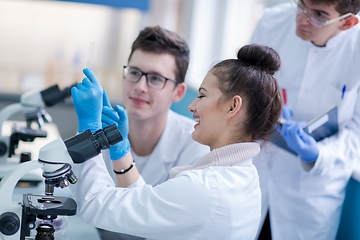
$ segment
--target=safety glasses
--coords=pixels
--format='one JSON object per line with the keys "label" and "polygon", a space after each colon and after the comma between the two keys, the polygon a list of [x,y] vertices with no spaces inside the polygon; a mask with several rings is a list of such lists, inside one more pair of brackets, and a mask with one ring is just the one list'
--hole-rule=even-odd
{"label": "safety glasses", "polygon": [[307,19],[311,25],[312,25],[317,28],[321,28],[322,27],[341,20],[346,18],[352,15],[350,12],[339,17],[333,19],[325,20],[327,21],[322,21],[317,18],[322,18],[322,13],[320,13],[317,11],[316,10],[306,11],[306,7],[302,0],[292,0],[292,5],[296,8],[297,14],[298,15],[306,14]]}

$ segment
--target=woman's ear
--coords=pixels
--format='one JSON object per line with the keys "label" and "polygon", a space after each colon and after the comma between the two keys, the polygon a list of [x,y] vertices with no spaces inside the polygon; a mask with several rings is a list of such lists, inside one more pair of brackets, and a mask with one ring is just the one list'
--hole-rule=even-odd
{"label": "woman's ear", "polygon": [[346,30],[358,24],[359,22],[359,20],[357,16],[353,14],[353,15],[350,16],[345,19],[345,23],[341,26],[340,27],[339,29],[342,31]]}
{"label": "woman's ear", "polygon": [[237,115],[239,115],[238,114],[242,108],[243,104],[242,99],[239,95],[235,95],[229,102],[229,105],[227,113],[227,117],[233,117]]}
{"label": "woman's ear", "polygon": [[174,93],[172,98],[173,102],[177,102],[181,100],[184,96],[186,92],[187,88],[186,84],[184,83],[179,83],[175,88]]}

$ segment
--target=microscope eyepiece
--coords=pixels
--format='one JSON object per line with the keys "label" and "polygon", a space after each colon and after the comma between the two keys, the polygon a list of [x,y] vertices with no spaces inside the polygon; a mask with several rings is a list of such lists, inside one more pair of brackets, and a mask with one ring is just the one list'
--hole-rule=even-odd
{"label": "microscope eyepiece", "polygon": [[82,132],[79,134],[64,141],[68,151],[74,163],[81,163],[89,159],[98,155],[102,150],[110,148],[110,146],[115,144],[119,142],[123,139],[119,130],[114,123],[106,127],[102,130],[98,130],[97,132],[93,133],[89,130]]}
{"label": "microscope eyepiece", "polygon": [[103,131],[110,145],[113,145],[123,140],[122,136],[117,127],[115,124],[113,124],[104,128]]}
{"label": "microscope eyepiece", "polygon": [[62,102],[67,98],[71,97],[71,88],[77,85],[78,84],[74,84],[62,90],[60,90],[57,84],[42,91],[41,90],[41,95],[44,102],[46,106],[52,106],[58,103]]}
{"label": "microscope eyepiece", "polygon": [[[64,141],[66,147],[69,154],[71,158],[74,163],[81,163],[89,159],[98,155],[102,150],[110,148],[110,146],[115,144],[121,141],[122,139],[121,133],[115,124],[113,124],[101,130],[97,131],[93,133],[89,130],[82,132],[75,136]],[[71,184],[76,184],[77,178],[71,169],[71,165],[67,163],[53,163],[45,162],[48,164],[60,164],[56,170],[43,171],[43,176],[45,179],[45,194],[48,196],[52,196],[54,192],[55,187],[59,187],[63,188]]]}

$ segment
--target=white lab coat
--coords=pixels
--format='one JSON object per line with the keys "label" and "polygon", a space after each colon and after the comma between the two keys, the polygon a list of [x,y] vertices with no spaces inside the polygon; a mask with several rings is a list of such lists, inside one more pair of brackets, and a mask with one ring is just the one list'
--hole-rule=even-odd
{"label": "white lab coat", "polygon": [[[132,150],[132,154],[138,170],[147,184],[154,186],[164,182],[169,178],[169,172],[172,167],[191,165],[210,151],[209,147],[196,142],[191,138],[191,134],[194,130],[195,121],[194,120],[169,110],[167,116],[166,125],[159,141],[152,153],[144,159],[135,155]],[[114,233],[99,229],[99,234],[103,240],[118,240],[122,239],[131,240],[138,240],[143,239],[118,233]],[[115,183],[116,183],[116,180],[108,150],[106,150],[103,155],[107,168]]]}
{"label": "white lab coat", "polygon": [[[145,184],[144,180],[140,177],[138,181],[128,188],[116,188],[113,181],[109,175],[101,155],[95,157],[81,164],[74,166],[74,171],[78,178],[78,182],[70,187],[73,197],[77,202],[79,211],[85,221],[100,228],[153,239],[196,239],[213,240],[224,239],[228,240],[237,239],[254,239],[260,219],[261,198],[257,171],[248,157],[257,154],[260,149],[258,143],[238,143],[214,150],[202,158],[206,164],[210,158],[216,165],[200,169],[183,171],[177,174],[174,178],[154,187]],[[223,162],[227,164],[237,159],[242,160],[231,166],[217,166]],[[251,145],[251,148],[245,147],[246,144]]]}
{"label": "white lab coat", "polygon": [[[146,161],[139,159],[133,154],[134,159],[138,170],[147,184],[154,186],[163,182],[169,178],[169,172],[172,167],[179,166],[185,166],[193,164],[195,162],[210,151],[209,147],[196,142],[191,138],[191,134],[194,130],[195,121],[189,118],[169,110],[167,116],[166,126],[157,145]],[[110,174],[115,181],[115,176],[113,172],[113,167],[107,149],[104,153],[104,159]]]}
{"label": "white lab coat", "polygon": [[[341,32],[329,40],[325,47],[318,47],[308,41],[304,41],[295,34],[296,25],[295,18],[296,13],[290,4],[282,4],[266,10],[253,35],[251,42],[270,46],[279,53],[282,63],[279,73],[275,76],[278,80],[280,87],[287,90],[287,105],[294,112],[293,119],[297,121],[308,121],[333,107],[338,105],[340,126],[337,134],[318,142],[319,154],[314,167],[310,168],[299,158],[271,144],[254,161],[259,173],[263,199],[262,219],[264,218],[269,205],[272,236],[274,240],[302,239],[306,240],[313,239],[335,239],[339,223],[346,185],[352,173],[354,160],[359,158],[360,148],[360,100],[359,96],[360,74],[360,29],[359,24],[348,30]],[[342,89],[346,84],[346,91],[342,100]]]}

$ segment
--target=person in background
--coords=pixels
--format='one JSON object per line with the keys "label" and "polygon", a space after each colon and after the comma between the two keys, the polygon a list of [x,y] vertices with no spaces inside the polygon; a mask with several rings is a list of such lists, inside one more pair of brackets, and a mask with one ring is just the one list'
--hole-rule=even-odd
{"label": "person in background", "polygon": [[[209,148],[196,142],[191,139],[194,123],[192,119],[185,117],[170,110],[172,103],[180,101],[185,94],[187,88],[184,82],[189,62],[189,49],[185,41],[176,34],[161,27],[157,26],[144,28],[133,43],[127,66],[123,66],[122,90],[123,103],[129,119],[129,145],[124,147],[130,149],[138,170],[147,184],[154,186],[163,182],[169,178],[169,172],[172,167],[190,165],[204,155],[209,152]],[[115,177],[110,159],[117,159],[122,156],[117,153],[123,149],[112,148],[104,157],[109,171],[115,181]],[[103,240],[130,239],[140,239],[135,237],[112,233],[98,229],[99,234]],[[107,117],[108,112],[104,108],[103,117]]]}
{"label": "person in background", "polygon": [[[266,10],[253,34],[251,42],[268,45],[278,52],[282,61],[281,73],[276,76],[282,89],[286,96],[286,104],[283,109],[283,116],[287,121],[282,128],[282,135],[288,145],[298,156],[284,150],[274,145],[269,147],[266,152],[262,152],[254,161],[259,172],[263,201],[262,219],[260,229],[267,212],[270,220],[271,236],[273,240],[290,239],[335,239],[338,227],[347,184],[352,174],[354,159],[359,158],[360,140],[360,99],[359,95],[360,77],[360,28],[357,14],[360,9],[360,0],[293,0],[292,3],[281,4]],[[327,111],[337,105],[339,129],[337,133],[318,142],[303,130],[305,123]],[[270,239],[261,233],[259,239]]]}
{"label": "person in background", "polygon": [[[79,179],[78,183],[71,187],[71,192],[78,205],[80,214],[85,221],[103,229],[154,239],[254,239],[259,223],[261,211],[261,199],[258,175],[251,158],[260,152],[260,142],[267,139],[274,130],[281,113],[282,99],[276,80],[272,75],[280,68],[280,58],[274,50],[265,46],[255,44],[242,47],[238,52],[237,59],[224,60],[211,68],[201,84],[198,97],[190,104],[189,108],[197,122],[191,135],[194,140],[210,147],[211,151],[192,165],[172,168],[170,172],[171,179],[154,187],[145,183],[133,162],[133,157],[127,146],[129,127],[126,114],[122,107],[115,105],[115,111],[103,96],[103,91],[96,77],[89,68],[84,70],[86,77],[82,83],[72,89],[73,100],[79,123],[79,131],[87,129],[96,131],[102,128],[101,108],[106,108],[108,113],[105,125],[116,123],[124,140],[111,147],[117,149],[121,158],[113,161],[114,170],[123,174],[116,175],[118,185],[123,187],[116,187],[106,168],[101,154],[73,168]],[[95,109],[89,114],[89,108]]]}

